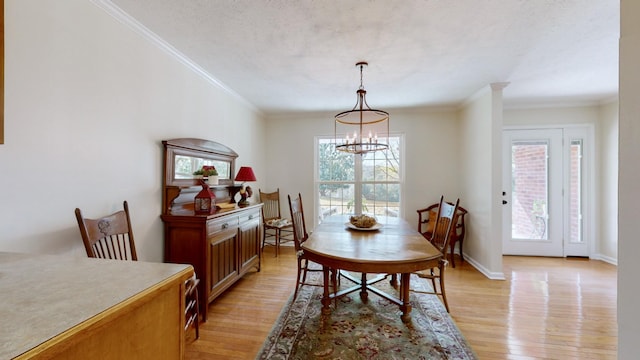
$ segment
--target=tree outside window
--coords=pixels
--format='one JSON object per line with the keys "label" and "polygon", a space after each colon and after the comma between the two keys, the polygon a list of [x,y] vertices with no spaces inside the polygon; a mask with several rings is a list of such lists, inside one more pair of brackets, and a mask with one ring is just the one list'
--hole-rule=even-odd
{"label": "tree outside window", "polygon": [[401,187],[401,136],[389,136],[389,150],[357,155],[336,151],[332,138],[317,138],[316,181],[319,196],[318,197],[319,220],[334,214],[366,214],[378,216],[389,216],[396,217],[400,216]]}

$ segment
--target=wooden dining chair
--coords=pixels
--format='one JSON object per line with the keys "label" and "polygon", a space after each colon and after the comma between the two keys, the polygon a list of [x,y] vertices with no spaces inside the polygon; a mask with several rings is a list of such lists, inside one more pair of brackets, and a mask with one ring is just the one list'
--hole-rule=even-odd
{"label": "wooden dining chair", "polygon": [[[454,218],[449,241],[449,248],[450,246],[449,256],[453,267],[455,268],[455,258],[454,254],[455,250],[455,245],[459,243],[459,251],[461,262],[464,262],[463,251],[463,244],[466,232],[465,223],[465,215],[469,212],[464,208],[459,205]],[[432,235],[435,224],[439,203],[435,203],[426,208],[417,210],[419,218],[418,221],[418,230],[425,238],[430,239]]]}
{"label": "wooden dining chair", "polygon": [[[317,283],[307,282],[307,272],[323,272],[321,268],[313,267],[315,268],[310,267],[311,263],[305,255],[304,251],[301,246],[309,237],[308,233],[307,233],[301,196],[299,192],[297,197],[293,199],[288,194],[288,199],[292,223],[293,225],[293,239],[297,257],[297,274],[296,287],[293,298],[294,300],[296,298],[299,290],[303,285],[320,286],[324,285],[321,283]],[[335,276],[331,275],[334,280],[334,286],[335,284]]]}
{"label": "wooden dining chair", "polygon": [[[123,201],[123,209],[109,215],[94,219],[85,218],[79,208],[75,208],[75,213],[86,252],[88,257],[119,260],[134,261],[138,261],[127,201]],[[194,276],[185,282],[185,332],[191,324],[195,327],[196,339],[199,339],[199,307],[197,289],[199,280]]]}
{"label": "wooden dining chair", "polygon": [[[442,195],[439,203],[433,230],[431,236],[427,239],[442,253],[442,257],[438,262],[436,267],[415,272],[419,277],[431,280],[431,283],[433,291],[421,291],[413,290],[411,291],[434,294],[441,296],[443,302],[448,313],[449,308],[446,296],[445,287],[445,269],[448,263],[447,258],[448,243],[451,235],[451,230],[454,225],[454,220],[459,204],[459,198],[454,204],[445,202]],[[436,284],[436,279],[439,282]]]}
{"label": "wooden dining chair", "polygon": [[75,213],[86,252],[89,258],[98,258],[136,261],[137,257],[127,201],[123,201],[123,205],[124,209],[109,215],[95,219],[84,218],[80,209],[76,208]]}
{"label": "wooden dining chair", "polygon": [[267,245],[271,245],[275,247],[275,256],[277,257],[279,253],[280,245],[293,240],[293,225],[291,221],[281,216],[279,188],[274,192],[266,193],[259,190],[260,202],[263,203],[262,211],[263,225],[263,229],[262,250]]}
{"label": "wooden dining chair", "polygon": [[195,339],[199,339],[199,305],[198,286],[200,281],[194,273],[192,277],[188,279],[185,283],[185,325],[184,327],[185,333],[191,325],[195,328]]}

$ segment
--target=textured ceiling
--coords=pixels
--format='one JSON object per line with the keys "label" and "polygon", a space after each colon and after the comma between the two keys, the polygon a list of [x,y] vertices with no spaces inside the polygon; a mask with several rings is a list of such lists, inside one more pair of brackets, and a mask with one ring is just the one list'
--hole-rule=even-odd
{"label": "textured ceiling", "polygon": [[408,107],[445,106],[458,104],[492,82],[509,82],[503,94],[507,105],[596,102],[610,99],[618,93],[619,1],[615,0],[336,0],[188,0],[112,0],[111,2],[201,67],[214,78],[267,114],[324,110],[346,110],[354,105],[361,75],[354,64],[362,60],[370,62],[363,75],[369,105],[382,109]]}

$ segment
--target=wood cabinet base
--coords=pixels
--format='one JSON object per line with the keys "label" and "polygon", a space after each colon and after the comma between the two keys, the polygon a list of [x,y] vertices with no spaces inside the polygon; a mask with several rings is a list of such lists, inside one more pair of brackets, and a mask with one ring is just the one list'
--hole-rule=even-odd
{"label": "wood cabinet base", "polygon": [[159,316],[159,314],[179,313],[174,309],[180,309],[184,307],[182,292],[180,286],[171,286],[151,292],[137,299],[119,305],[103,313],[99,314],[92,320],[77,326],[19,357],[16,359],[155,359],[182,359],[184,352],[184,335],[183,326],[180,316]]}

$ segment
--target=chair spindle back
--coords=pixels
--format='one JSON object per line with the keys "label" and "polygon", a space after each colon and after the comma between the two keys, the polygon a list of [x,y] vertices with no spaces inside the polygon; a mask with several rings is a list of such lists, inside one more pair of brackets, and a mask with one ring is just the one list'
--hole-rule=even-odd
{"label": "chair spindle back", "polygon": [[299,192],[298,197],[293,199],[288,194],[288,198],[291,215],[291,219],[293,224],[294,234],[294,242],[296,251],[300,251],[301,249],[300,245],[308,239],[308,235],[304,219],[304,215],[301,196]]}
{"label": "chair spindle back", "polygon": [[263,192],[259,189],[260,200],[263,204],[262,210],[263,216],[263,221],[268,221],[274,219],[280,219],[281,217],[280,203],[279,188],[274,192],[269,193]]}
{"label": "chair spindle back", "polygon": [[432,244],[442,252],[445,259],[447,255],[448,243],[451,232],[452,226],[454,226],[454,218],[456,218],[456,214],[459,202],[459,198],[456,202],[454,206],[444,201],[444,197],[442,195],[439,203],[438,212],[434,228],[430,241]]}
{"label": "chair spindle back", "polygon": [[83,218],[80,208],[76,208],[75,212],[86,252],[89,257],[98,258],[122,260],[130,260],[137,261],[137,256],[129,213],[128,205],[126,201],[123,202],[124,209],[110,215],[95,219]]}

